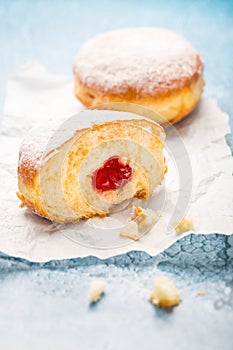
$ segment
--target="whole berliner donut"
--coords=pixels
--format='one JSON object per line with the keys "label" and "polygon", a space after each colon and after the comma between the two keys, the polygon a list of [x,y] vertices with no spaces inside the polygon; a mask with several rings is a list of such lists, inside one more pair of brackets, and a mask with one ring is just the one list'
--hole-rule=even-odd
{"label": "whole berliner donut", "polygon": [[133,28],[131,29],[121,29],[105,33],[95,37],[86,42],[79,52],[74,63],[74,76],[75,82],[74,91],[77,98],[87,107],[97,107],[105,103],[113,103],[118,102],[131,103],[148,108],[164,118],[164,122],[168,121],[174,123],[181,119],[192,111],[200,99],[204,84],[202,59],[189,42],[174,32],[168,30],[156,28]]}

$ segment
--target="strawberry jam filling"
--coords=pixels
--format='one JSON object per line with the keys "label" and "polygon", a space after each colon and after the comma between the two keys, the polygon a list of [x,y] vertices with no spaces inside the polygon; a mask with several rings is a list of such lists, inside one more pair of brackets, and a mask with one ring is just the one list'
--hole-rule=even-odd
{"label": "strawberry jam filling", "polygon": [[113,156],[106,161],[102,166],[93,173],[92,178],[92,184],[95,189],[102,192],[111,190],[115,190],[121,188],[131,179],[132,173],[132,169],[129,164],[124,164],[122,160],[117,156]]}

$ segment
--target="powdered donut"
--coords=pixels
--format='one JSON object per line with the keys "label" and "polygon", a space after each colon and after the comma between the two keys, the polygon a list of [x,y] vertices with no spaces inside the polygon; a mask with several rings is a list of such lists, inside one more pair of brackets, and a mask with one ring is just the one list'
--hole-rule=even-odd
{"label": "powdered donut", "polygon": [[116,30],[99,35],[86,42],[79,52],[74,62],[75,96],[86,106],[91,107],[106,103],[122,102],[136,104],[147,108],[161,115],[168,121],[173,123],[181,119],[193,110],[201,96],[204,84],[202,75],[203,65],[201,57],[195,50],[190,43],[172,31],[156,28],[134,28]]}

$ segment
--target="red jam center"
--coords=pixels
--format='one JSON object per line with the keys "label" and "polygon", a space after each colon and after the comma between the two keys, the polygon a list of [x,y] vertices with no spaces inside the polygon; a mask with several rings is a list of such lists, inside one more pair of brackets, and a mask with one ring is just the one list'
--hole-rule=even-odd
{"label": "red jam center", "polygon": [[115,190],[121,188],[131,179],[132,173],[132,169],[129,164],[124,164],[121,159],[117,156],[113,156],[106,161],[102,166],[93,173],[92,178],[92,184],[94,188],[98,191],[102,191],[102,192],[110,190]]}

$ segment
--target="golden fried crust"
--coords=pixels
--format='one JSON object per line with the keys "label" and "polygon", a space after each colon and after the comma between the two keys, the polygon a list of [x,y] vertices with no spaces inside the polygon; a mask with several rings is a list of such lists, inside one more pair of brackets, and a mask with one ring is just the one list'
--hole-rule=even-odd
{"label": "golden fried crust", "polygon": [[173,123],[177,122],[190,113],[197,105],[201,97],[205,83],[202,77],[196,74],[196,77],[192,79],[192,82],[179,90],[169,91],[167,95],[164,92],[157,96],[148,95],[140,98],[135,98],[135,94],[119,95],[100,94],[94,90],[87,87],[78,80],[75,80],[74,91],[75,96],[87,107],[99,108],[100,105],[102,110],[106,103],[106,109],[111,109],[109,104],[117,102],[133,104],[135,105],[134,112],[140,114],[140,108],[136,111],[136,105],[145,107],[162,117],[164,121],[160,121],[161,125],[167,122]]}
{"label": "golden fried crust", "polygon": [[[17,191],[16,194],[18,198],[19,198],[21,202],[20,207],[21,208],[27,207],[29,209],[34,213],[42,217],[48,218],[48,216],[46,212],[41,205],[40,201],[37,201],[33,202],[26,198],[24,196],[21,192]],[[22,188],[24,186],[19,178],[18,184],[19,188]]]}
{"label": "golden fried crust", "polygon": [[[16,194],[20,201],[21,201],[20,208],[22,208],[26,207],[32,211],[35,214],[44,218],[49,220],[53,219],[51,217],[45,209],[39,197],[34,201],[30,200],[29,199],[24,197],[24,196],[21,192],[17,191]],[[90,212],[89,215],[86,215],[82,217],[80,217],[70,221],[70,222],[75,223],[79,221],[81,219],[87,219],[95,217],[103,218],[107,215],[106,214],[100,213],[95,213],[95,214]],[[22,188],[24,185],[20,179],[19,178],[18,184],[18,188]],[[66,220],[55,220],[61,224],[63,224],[67,222]],[[144,199],[144,198],[137,196],[137,198],[139,198]],[[32,190],[33,192],[33,187]]]}
{"label": "golden fried crust", "polygon": [[38,173],[39,172],[39,168],[36,166],[37,162],[40,162],[43,155],[42,151],[37,159],[38,160],[34,162],[29,158],[22,159],[24,158],[24,155],[21,149],[20,150],[19,154],[18,171],[17,169],[18,174],[18,178],[22,179],[20,180],[31,185],[33,185],[35,177]]}

